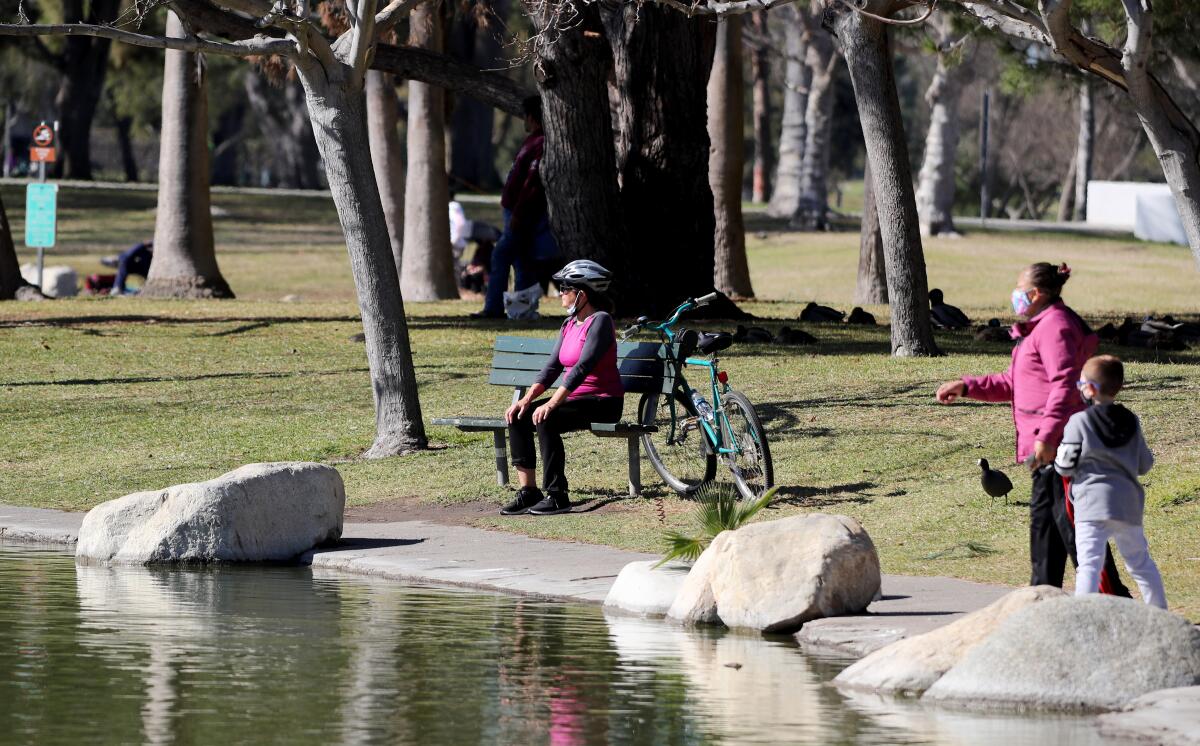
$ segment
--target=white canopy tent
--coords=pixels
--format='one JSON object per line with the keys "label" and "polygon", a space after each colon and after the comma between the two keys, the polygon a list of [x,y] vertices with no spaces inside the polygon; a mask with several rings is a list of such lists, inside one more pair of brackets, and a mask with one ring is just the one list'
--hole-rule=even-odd
{"label": "white canopy tent", "polygon": [[1088,196],[1087,223],[1103,227],[1130,230],[1139,239],[1148,241],[1165,242],[1187,245],[1187,237],[1173,197],[1168,185],[1163,183],[1088,181]]}

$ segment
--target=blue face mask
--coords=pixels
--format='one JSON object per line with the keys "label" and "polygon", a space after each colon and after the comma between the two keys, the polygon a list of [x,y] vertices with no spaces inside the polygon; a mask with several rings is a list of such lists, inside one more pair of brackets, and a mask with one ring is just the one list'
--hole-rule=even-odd
{"label": "blue face mask", "polygon": [[1028,292],[1018,289],[1014,289],[1011,296],[1011,302],[1013,310],[1018,315],[1023,317],[1032,305],[1028,296]]}

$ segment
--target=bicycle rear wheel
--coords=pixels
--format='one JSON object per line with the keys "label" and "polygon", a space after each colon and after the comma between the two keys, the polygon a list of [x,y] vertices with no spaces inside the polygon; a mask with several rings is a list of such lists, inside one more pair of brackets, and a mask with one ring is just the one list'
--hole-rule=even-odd
{"label": "bicycle rear wheel", "polygon": [[734,442],[726,445],[731,448],[735,448],[736,452],[726,456],[727,465],[731,471],[739,491],[744,498],[750,500],[758,499],[773,486],[773,468],[767,439],[757,414],[749,400],[741,392],[731,391],[723,395],[723,408],[729,422]]}
{"label": "bicycle rear wheel", "polygon": [[671,412],[668,395],[660,392],[645,393],[639,404],[639,421],[644,425],[655,425],[659,430],[642,436],[642,444],[654,469],[671,489],[684,496],[691,495],[705,483],[714,479],[716,471],[716,456],[708,446],[706,437],[698,422],[698,416],[689,397],[678,389],[674,392],[674,422]]}

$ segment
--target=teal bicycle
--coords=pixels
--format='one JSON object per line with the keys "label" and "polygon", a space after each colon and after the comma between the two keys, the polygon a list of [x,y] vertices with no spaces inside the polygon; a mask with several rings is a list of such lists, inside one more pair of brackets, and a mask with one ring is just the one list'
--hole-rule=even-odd
{"label": "teal bicycle", "polygon": [[[730,387],[728,374],[719,368],[717,354],[734,343],[730,333],[698,333],[694,330],[676,327],[682,314],[711,302],[718,294],[713,293],[697,299],[688,299],[678,306],[667,320],[655,322],[643,316],[621,334],[622,341],[642,330],[657,332],[664,343],[663,348],[672,379],[663,391],[644,393],[639,405],[639,423],[656,427],[655,431],[642,436],[642,444],[655,470],[669,487],[684,496],[691,495],[715,477],[718,458],[730,469],[740,495],[749,500],[757,499],[773,486],[773,469],[767,438],[755,409],[746,396]],[[707,369],[712,399],[689,386],[684,377],[683,369],[690,366]],[[696,351],[707,357],[690,357]]]}

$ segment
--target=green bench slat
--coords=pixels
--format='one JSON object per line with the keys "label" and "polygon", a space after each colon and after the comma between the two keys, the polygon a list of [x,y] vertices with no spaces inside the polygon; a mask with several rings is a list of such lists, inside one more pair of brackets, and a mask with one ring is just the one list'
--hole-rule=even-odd
{"label": "green bench slat", "polygon": [[[455,417],[451,418],[434,418],[431,424],[443,426],[452,426],[467,432],[477,432],[503,430],[507,428],[507,423],[500,418],[464,417]],[[630,422],[619,422],[617,423],[593,423],[590,427],[591,432],[600,437],[638,437],[643,434],[657,432],[657,426],[648,426]]]}
{"label": "green bench slat", "polygon": [[469,417],[454,417],[450,418],[436,418],[432,420],[432,425],[453,426],[463,431],[489,431],[507,428],[505,420],[501,418]]}
{"label": "green bench slat", "polygon": [[[621,375],[623,388],[627,394],[637,394],[651,392],[671,392],[673,379],[645,376],[631,376]],[[533,385],[537,376],[537,371],[502,370],[493,369],[489,376],[488,383],[494,385],[529,388]],[[561,375],[552,385],[552,387],[561,385]]]}

